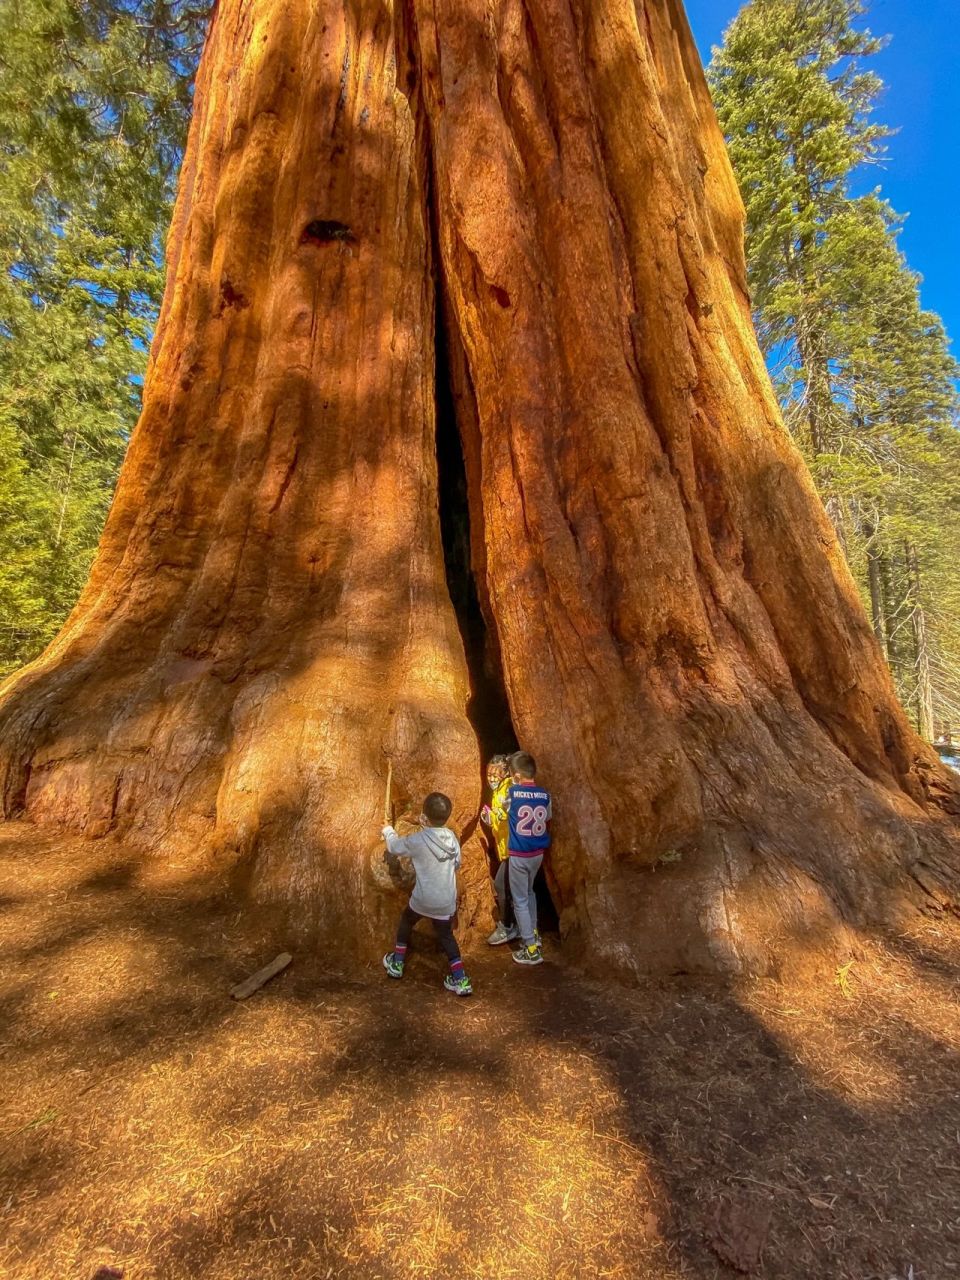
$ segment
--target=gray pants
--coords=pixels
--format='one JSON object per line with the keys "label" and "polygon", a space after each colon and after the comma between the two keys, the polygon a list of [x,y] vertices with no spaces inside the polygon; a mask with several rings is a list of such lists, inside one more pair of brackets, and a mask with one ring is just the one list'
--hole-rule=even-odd
{"label": "gray pants", "polygon": [[533,889],[535,879],[543,860],[543,854],[530,857],[521,857],[511,856],[507,862],[510,888],[518,930],[524,943],[532,946],[537,925],[537,908],[536,899]]}
{"label": "gray pants", "polygon": [[509,860],[504,860],[499,865],[494,880],[494,887],[499,909],[500,921],[508,928],[513,922],[513,910],[508,889],[508,876]]}

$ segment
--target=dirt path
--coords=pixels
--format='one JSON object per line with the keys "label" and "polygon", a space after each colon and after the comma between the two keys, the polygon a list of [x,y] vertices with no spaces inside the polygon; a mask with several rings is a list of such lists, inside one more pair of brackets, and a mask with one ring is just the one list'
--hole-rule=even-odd
{"label": "dirt path", "polygon": [[735,1276],[724,1260],[765,1240],[757,1273],[775,1280],[875,1280],[960,1278],[960,927],[933,921],[908,938],[866,943],[841,986],[829,979],[807,988],[755,981],[736,989],[680,978],[633,992],[583,979],[563,966],[556,946],[540,970],[518,971],[502,951],[471,960],[478,995],[460,1002],[438,990],[439,959],[418,954],[402,984],[387,981],[375,955],[363,971],[333,977],[320,958],[302,957],[269,988],[241,1006],[228,1000],[228,987],[273,954],[239,929],[235,912],[168,870],[147,872],[117,844],[65,841],[11,824],[0,830],[0,1276],[38,1280],[123,1276],[125,1280],[234,1280],[312,1277],[634,1277],[650,1280]]}

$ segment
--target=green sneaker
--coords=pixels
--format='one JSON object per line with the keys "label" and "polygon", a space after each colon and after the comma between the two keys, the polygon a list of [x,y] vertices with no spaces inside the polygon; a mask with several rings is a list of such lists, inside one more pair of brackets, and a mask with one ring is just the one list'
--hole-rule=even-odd
{"label": "green sneaker", "polygon": [[447,974],[444,979],[444,988],[459,997],[466,997],[472,995],[473,989],[469,979],[465,974],[457,979],[451,974]]}
{"label": "green sneaker", "polygon": [[532,945],[526,945],[512,952],[512,957],[515,962],[522,965],[531,966],[538,965],[543,963],[543,954],[540,946],[534,944]]}
{"label": "green sneaker", "polygon": [[404,970],[404,961],[397,956],[395,952],[390,952],[383,956],[383,965],[389,976],[396,979],[402,978]]}

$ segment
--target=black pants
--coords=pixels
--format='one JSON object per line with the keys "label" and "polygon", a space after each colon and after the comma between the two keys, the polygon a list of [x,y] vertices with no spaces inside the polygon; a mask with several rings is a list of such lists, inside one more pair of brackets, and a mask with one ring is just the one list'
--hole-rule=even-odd
{"label": "black pants", "polygon": [[408,904],[401,917],[397,932],[396,940],[397,944],[406,946],[409,942],[413,927],[422,919],[430,919],[434,929],[435,934],[450,962],[456,961],[461,958],[459,947],[453,933],[451,919],[441,920],[423,916],[411,909]]}

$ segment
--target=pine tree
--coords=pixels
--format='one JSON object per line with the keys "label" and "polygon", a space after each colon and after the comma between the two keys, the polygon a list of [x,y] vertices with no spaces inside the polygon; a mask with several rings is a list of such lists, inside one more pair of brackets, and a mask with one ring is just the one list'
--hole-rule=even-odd
{"label": "pine tree", "polygon": [[0,501],[5,517],[5,555],[0,566],[0,673],[35,655],[61,624],[86,578],[130,432],[139,413],[140,384],[163,284],[162,249],[186,125],[204,11],[188,4],[123,0],[5,0],[0,6],[0,314]]}
{"label": "pine tree", "polygon": [[893,672],[902,700],[925,736],[960,703],[956,603],[949,564],[958,550],[953,514],[960,504],[956,376],[942,322],[920,306],[919,281],[897,246],[901,220],[877,192],[855,196],[851,180],[859,167],[879,159],[887,130],[870,118],[882,82],[861,66],[883,43],[855,25],[865,7],[857,0],[751,0],[732,23],[710,66],[710,82],[747,210],[747,253],[758,333],[776,382],[788,423],[801,444],[870,611],[875,633]]}

